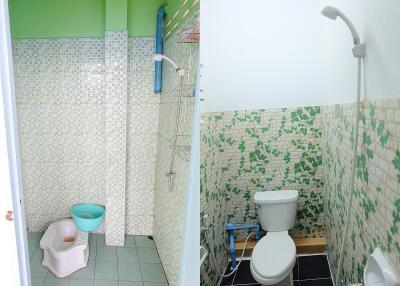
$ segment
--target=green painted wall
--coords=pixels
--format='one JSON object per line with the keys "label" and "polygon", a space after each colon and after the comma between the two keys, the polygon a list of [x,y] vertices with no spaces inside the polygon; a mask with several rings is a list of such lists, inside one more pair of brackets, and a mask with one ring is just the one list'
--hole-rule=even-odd
{"label": "green painted wall", "polygon": [[126,30],[127,28],[127,0],[106,0],[106,30],[109,31],[122,30]]}
{"label": "green painted wall", "polygon": [[[128,29],[129,36],[155,36],[156,16],[157,9],[162,5],[165,4],[166,0],[9,0],[11,31],[13,38],[52,38],[75,37],[103,37],[107,25],[108,30]],[[106,19],[106,3],[108,4],[109,12]],[[122,12],[124,8],[127,13]],[[120,17],[118,13],[122,13]]]}
{"label": "green painted wall", "polygon": [[67,37],[99,37],[104,36],[105,18],[105,0],[9,0],[11,31],[13,38],[44,38]]}
{"label": "green painted wall", "polygon": [[[130,37],[137,36],[155,36],[156,22],[156,16],[158,8],[165,4],[167,0],[128,0],[128,33]],[[144,23],[146,24],[139,24]],[[145,3],[145,5],[142,4]]]}

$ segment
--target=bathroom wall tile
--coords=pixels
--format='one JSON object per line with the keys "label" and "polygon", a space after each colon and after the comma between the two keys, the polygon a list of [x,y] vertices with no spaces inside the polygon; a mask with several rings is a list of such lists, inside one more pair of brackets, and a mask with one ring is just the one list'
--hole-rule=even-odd
{"label": "bathroom wall tile", "polygon": [[71,206],[77,202],[88,201],[101,204],[105,204],[104,173],[104,162],[102,158],[104,141],[102,110],[104,62],[104,39],[89,38],[88,39],[47,39],[13,40],[13,54],[19,135],[27,227],[32,231],[44,231],[51,222],[68,217]]}
{"label": "bathroom wall tile", "polygon": [[[105,38],[72,38],[70,39],[45,39],[13,40],[13,49],[19,132],[27,224],[29,230],[44,231],[51,222],[68,217],[71,206],[82,201],[106,204],[105,172],[108,165],[104,155],[107,147],[105,126],[107,101],[106,92]],[[127,50],[126,77],[118,77],[118,81],[125,81],[127,118],[126,169],[126,210],[125,233],[151,235],[153,230],[153,200],[157,143],[159,96],[153,93],[154,63],[152,59],[155,42],[154,37],[128,38],[125,46]],[[96,232],[105,233],[105,223]],[[113,90],[119,94],[123,87]]]}
{"label": "bathroom wall tile", "polygon": [[128,38],[127,31],[106,31],[105,36],[105,105],[104,103],[105,114],[106,154],[105,152],[106,168],[105,179],[107,216],[105,217],[106,223],[106,245],[112,245],[123,246],[125,234],[125,204],[126,172],[127,120],[127,102],[128,92],[127,88],[128,58]]}
{"label": "bathroom wall tile", "polygon": [[154,62],[152,59],[155,47],[155,42],[154,37],[137,37],[128,39],[128,77],[127,146],[127,167],[126,171],[127,175],[126,190],[126,234],[149,235],[153,233],[153,206],[157,144],[158,116],[160,100],[159,94],[155,94],[153,90],[154,74]]}
{"label": "bathroom wall tile", "polygon": [[[164,44],[164,53],[179,65],[188,70],[188,74],[183,79],[182,94],[180,87],[180,80],[174,68],[164,61],[163,70],[162,91],[160,97],[157,142],[157,154],[155,178],[154,207],[153,236],[170,285],[178,285],[180,268],[180,258],[182,246],[185,204],[186,206],[187,181],[189,170],[190,144],[194,100],[192,96],[195,82],[195,77],[198,66],[199,44],[180,43],[178,32],[169,37]],[[170,188],[166,174],[170,171],[170,165],[172,158],[172,148],[176,125],[179,96],[183,96],[181,103],[181,112],[178,129],[177,152],[174,163],[173,170],[176,174],[174,178],[174,187]],[[196,19],[187,17],[187,25]]]}
{"label": "bathroom wall tile", "polygon": [[[345,239],[345,252],[342,277],[346,284],[362,281],[363,269],[369,256],[377,246],[383,251],[394,269],[400,269],[399,221],[400,205],[400,183],[398,175],[400,174],[400,117],[398,116],[400,108],[400,98],[380,100],[370,98],[362,103],[361,110],[360,132],[357,159],[354,197],[351,215],[350,235]],[[346,216],[350,185],[350,179],[354,141],[353,137],[355,118],[355,104],[342,104],[333,106],[322,107],[323,121],[323,156],[326,193],[325,203],[328,246],[328,253],[333,273],[336,273],[340,247],[343,242],[342,234]]]}
{"label": "bathroom wall tile", "polygon": [[[297,217],[295,226],[290,232],[292,237],[305,237],[324,236],[325,227],[324,216],[324,191],[323,186],[321,117],[320,106],[311,107],[249,110],[228,112],[202,113],[201,140],[201,216],[208,215],[208,229],[204,229],[201,234],[201,244],[210,250],[221,273],[227,264],[227,234],[225,227],[228,222],[237,225],[246,225],[259,223],[253,199],[255,192],[266,190],[295,189],[300,191],[297,209]],[[202,285],[211,285],[217,283],[218,277],[208,259],[202,267]],[[235,234],[245,236],[246,232],[242,231]]]}

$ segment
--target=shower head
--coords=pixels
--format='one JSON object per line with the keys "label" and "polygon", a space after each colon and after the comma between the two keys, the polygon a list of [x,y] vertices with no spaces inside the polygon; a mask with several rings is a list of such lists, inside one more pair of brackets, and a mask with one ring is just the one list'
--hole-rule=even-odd
{"label": "shower head", "polygon": [[338,9],[332,6],[326,6],[322,11],[321,13],[325,16],[333,20],[336,20],[338,16],[344,21],[349,28],[353,38],[353,41],[356,46],[361,44],[360,43],[360,38],[357,31],[352,23],[348,17],[342,12]]}
{"label": "shower head", "polygon": [[185,72],[185,70],[179,67],[176,63],[166,56],[165,56],[161,54],[156,54],[153,56],[153,60],[157,62],[159,62],[163,60],[163,59],[167,61],[171,64],[173,65],[173,66],[180,76],[184,76]]}

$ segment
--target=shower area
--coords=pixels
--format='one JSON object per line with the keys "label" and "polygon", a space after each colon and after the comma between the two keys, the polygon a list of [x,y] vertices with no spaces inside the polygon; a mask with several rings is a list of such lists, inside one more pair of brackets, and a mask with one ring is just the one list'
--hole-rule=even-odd
{"label": "shower area", "polygon": [[[221,274],[231,272],[227,223],[237,226],[255,225],[259,222],[253,194],[265,190],[299,190],[296,224],[289,232],[297,247],[298,255],[293,273],[294,285],[348,285],[362,282],[367,259],[376,248],[380,248],[392,268],[400,270],[400,164],[400,106],[399,85],[392,80],[400,75],[396,64],[400,58],[387,44],[399,47],[399,41],[388,39],[384,31],[396,21],[384,9],[399,9],[397,3],[391,2],[383,9],[379,3],[362,4],[360,0],[350,4],[345,1],[318,1],[314,3],[286,1],[264,3],[260,1],[250,8],[245,4],[226,7],[229,1],[222,1],[217,5],[203,5],[203,14],[209,18],[224,17],[224,23],[202,23],[202,54],[204,102],[201,111],[201,244],[208,252],[201,267],[201,285],[256,285],[251,273],[241,267],[231,277],[223,278]],[[320,276],[305,275],[301,270],[307,261],[301,249],[306,241],[310,246],[305,253],[322,254],[329,263],[324,274]],[[250,231],[236,231],[236,258],[241,256],[245,237]],[[249,263],[255,242],[251,242],[245,252],[243,264]],[[217,24],[226,33],[216,36],[212,29]],[[220,46],[230,46],[229,50],[215,50]],[[227,86],[221,74],[232,83]],[[324,8],[331,5],[339,7],[341,11],[331,7]],[[314,264],[313,269],[322,268]]]}
{"label": "shower area", "polygon": [[[199,1],[143,1],[139,0],[109,1],[53,1],[42,0],[36,1],[9,1],[19,142],[30,266],[32,285],[129,285],[179,285],[181,273],[181,256],[184,239],[182,234],[185,217],[194,95],[198,64],[199,36]],[[105,218],[99,229],[89,234],[89,260],[86,268],[62,279],[57,278],[41,264],[43,253],[39,242],[50,223],[71,217],[71,208],[77,203],[94,203],[105,207]],[[165,61],[157,77],[161,84],[161,89],[155,89],[155,55],[161,42],[163,46],[162,54],[174,60],[186,72],[181,78],[172,65]],[[156,36],[157,13],[162,6],[164,11],[161,34]],[[174,174],[173,185],[169,183],[168,173],[172,170]],[[179,113],[177,102],[181,101]]]}

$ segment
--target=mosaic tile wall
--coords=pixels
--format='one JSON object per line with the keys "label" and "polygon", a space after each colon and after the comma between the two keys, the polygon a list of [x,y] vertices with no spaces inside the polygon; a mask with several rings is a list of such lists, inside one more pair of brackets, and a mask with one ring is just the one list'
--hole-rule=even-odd
{"label": "mosaic tile wall", "polygon": [[106,191],[106,204],[107,214],[105,218],[105,237],[107,245],[111,245],[124,246],[125,224],[125,194],[126,172],[127,120],[127,47],[128,31],[106,31],[105,36],[105,96],[104,100],[105,118],[106,151],[105,155],[106,165],[106,175],[105,179]]}
{"label": "mosaic tile wall", "polygon": [[158,122],[158,118],[160,99],[159,94],[153,93],[154,85],[154,62],[152,59],[155,48],[155,41],[154,37],[136,37],[128,39],[128,114],[127,157],[126,208],[126,228],[125,230],[127,234],[135,234],[148,235],[153,233],[153,203],[155,180],[155,171],[157,147]]}
{"label": "mosaic tile wall", "polygon": [[[324,198],[322,172],[321,133],[321,116],[319,107],[304,107],[304,108],[256,110],[213,113],[206,113],[202,114],[201,145],[201,215],[208,214],[209,230],[202,232],[202,244],[212,251],[221,272],[227,258],[226,252],[227,244],[225,227],[227,222],[241,225],[258,223],[253,197],[255,192],[263,190],[295,189],[300,190],[296,225],[291,232],[292,237],[324,236]],[[203,285],[214,285],[218,279],[208,261],[203,267],[202,281]]]}
{"label": "mosaic tile wall", "polygon": [[[189,157],[194,100],[192,96],[194,87],[198,63],[199,44],[180,43],[178,31],[165,40],[164,53],[188,71],[188,75],[183,78],[183,98],[177,142],[178,148],[175,157],[174,170],[176,174],[174,178],[174,188],[170,190],[166,174],[169,170],[172,154],[172,148],[180,89],[180,81],[178,75],[170,64],[163,62],[163,80],[160,101],[156,174],[154,201],[154,239],[170,285],[177,286],[179,281],[181,252],[183,241],[183,231],[187,189],[187,180],[189,172]],[[191,17],[188,22],[192,21]]]}
{"label": "mosaic tile wall", "polygon": [[[343,276],[346,285],[352,282],[361,282],[363,270],[368,257],[376,247],[380,247],[388,257],[394,269],[400,269],[400,123],[400,99],[389,99],[385,100],[369,100],[363,103],[360,126],[359,151],[357,156],[356,183],[351,220],[350,234],[345,243],[345,250]],[[342,240],[342,234],[349,191],[350,174],[354,132],[355,104],[345,104],[343,105],[328,106],[322,108],[323,120],[323,149],[324,177],[326,192],[326,205],[325,209],[328,244],[328,253],[333,273],[336,273],[338,256]]]}
{"label": "mosaic tile wall", "polygon": [[[21,160],[27,218],[27,226],[30,231],[44,231],[49,223],[69,216],[70,207],[74,204],[85,201],[106,205],[106,190],[105,186],[106,164],[105,93],[105,40],[93,38],[80,39],[22,40],[13,40],[13,49],[18,118],[21,153]],[[153,203],[157,141],[159,98],[153,91],[154,64],[152,60],[154,49],[154,37],[128,38],[128,66],[127,91],[128,95],[127,110],[126,180],[125,209],[125,232],[129,234],[153,234]],[[99,232],[105,232],[104,223]]]}
{"label": "mosaic tile wall", "polygon": [[85,201],[106,205],[106,192],[104,183],[105,171],[105,163],[103,159],[105,151],[105,137],[103,108],[104,86],[104,39],[83,39],[25,40],[13,40],[13,53],[21,161],[27,227],[29,231],[44,231],[49,223],[69,216],[70,209],[73,204]]}

